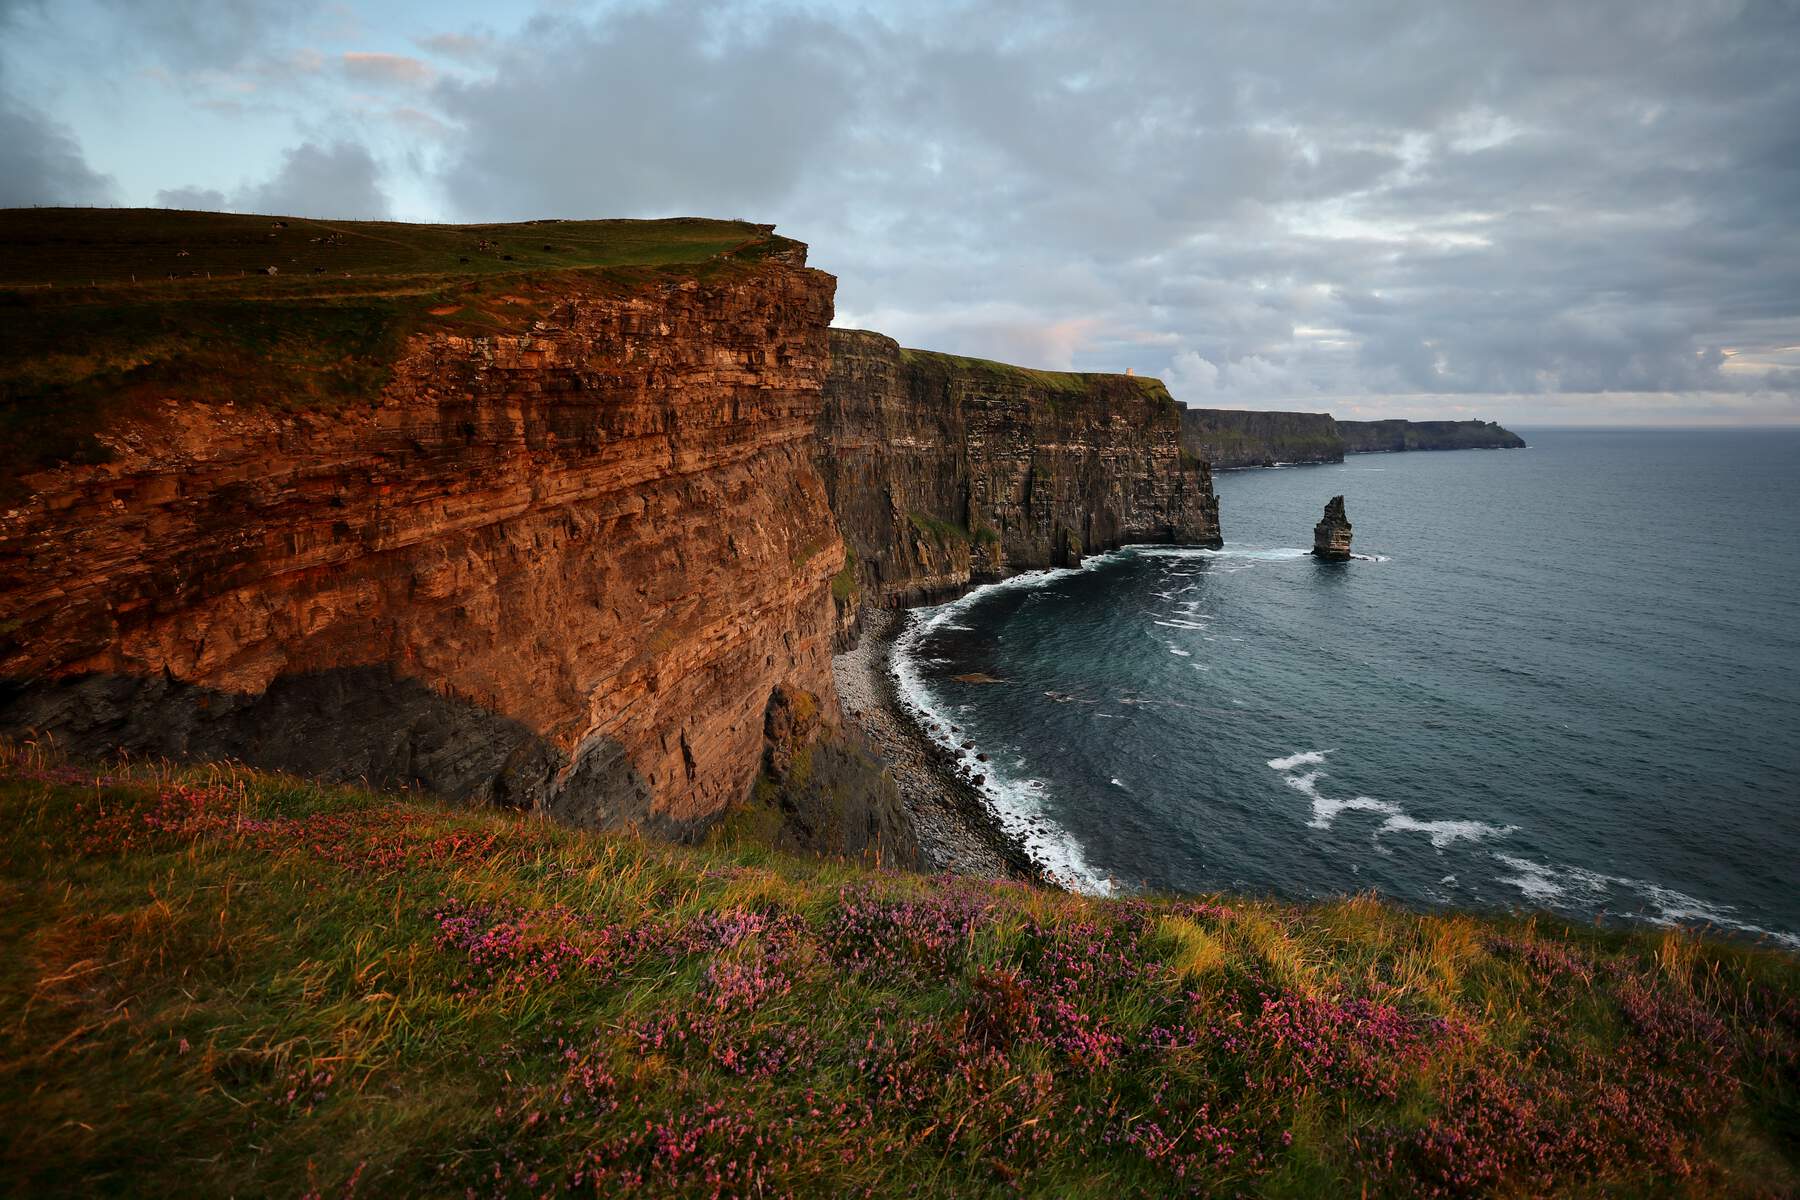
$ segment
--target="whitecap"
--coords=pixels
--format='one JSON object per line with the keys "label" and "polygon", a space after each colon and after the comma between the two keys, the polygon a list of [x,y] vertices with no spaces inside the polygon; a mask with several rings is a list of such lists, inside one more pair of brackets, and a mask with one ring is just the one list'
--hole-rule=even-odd
{"label": "whitecap", "polygon": [[1229,560],[1260,561],[1291,561],[1311,555],[1310,549],[1287,547],[1258,547],[1227,543],[1222,548],[1153,546],[1135,548],[1135,553],[1148,557],[1201,559],[1211,561]]}
{"label": "whitecap", "polygon": [[1334,751],[1328,750],[1314,750],[1299,752],[1287,757],[1268,760],[1267,765],[1277,771],[1286,771],[1299,766],[1315,764],[1324,761],[1325,757]]}
{"label": "whitecap", "polygon": [[1621,913],[1660,927],[1700,925],[1766,938],[1789,949],[1800,950],[1800,935],[1772,929],[1737,919],[1735,906],[1710,902],[1654,882],[1606,874],[1574,866],[1542,864],[1498,853],[1494,857],[1519,874],[1499,877],[1499,882],[1518,888],[1532,902],[1551,903],[1577,889],[1586,904],[1596,905],[1623,900],[1616,905],[1623,910],[1627,904],[1632,908]]}
{"label": "whitecap", "polygon": [[1497,882],[1519,889],[1528,899],[1536,901],[1549,901],[1564,894],[1564,888],[1555,881],[1550,868],[1525,860],[1506,855],[1495,855],[1519,874],[1511,876],[1502,876]]}
{"label": "whitecap", "polygon": [[1506,836],[1517,831],[1517,826],[1497,826],[1474,820],[1443,820],[1421,821],[1411,817],[1400,811],[1395,811],[1376,832],[1376,836],[1391,832],[1419,832],[1427,834],[1433,847],[1442,850],[1458,840],[1479,841],[1489,838]]}

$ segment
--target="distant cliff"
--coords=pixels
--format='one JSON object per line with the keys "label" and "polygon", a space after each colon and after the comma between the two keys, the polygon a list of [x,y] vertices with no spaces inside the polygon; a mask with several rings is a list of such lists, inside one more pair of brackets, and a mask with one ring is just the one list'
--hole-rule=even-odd
{"label": "distant cliff", "polygon": [[817,436],[817,464],[855,568],[837,587],[841,597],[855,587],[865,603],[892,607],[950,596],[975,583],[1034,568],[1077,565],[1085,555],[1139,541],[1219,545],[1218,513],[1208,468],[1181,455],[1178,407],[1158,380],[1141,377],[1035,371],[974,359],[906,349],[878,333],[833,329],[830,366]]}
{"label": "distant cliff", "polygon": [[1346,449],[1336,423],[1329,413],[1281,412],[1188,408],[1181,413],[1181,444],[1186,454],[1220,468],[1274,465],[1278,463],[1322,463],[1342,461]]}
{"label": "distant cliff", "polygon": [[1374,421],[1338,421],[1337,426],[1342,436],[1346,453],[1437,450],[1524,448],[1527,444],[1518,435],[1491,421],[1411,421],[1394,419]]}
{"label": "distant cliff", "polygon": [[1181,442],[1184,453],[1217,469],[1284,464],[1341,462],[1345,454],[1395,451],[1522,448],[1527,444],[1516,434],[1491,421],[1412,421],[1400,419],[1373,421],[1335,420],[1330,413],[1268,412],[1246,410],[1186,408],[1181,414]]}

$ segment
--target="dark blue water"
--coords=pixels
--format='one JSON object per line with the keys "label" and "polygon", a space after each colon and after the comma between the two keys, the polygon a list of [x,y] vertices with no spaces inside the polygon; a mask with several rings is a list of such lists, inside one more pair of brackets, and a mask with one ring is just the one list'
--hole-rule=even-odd
{"label": "dark blue water", "polygon": [[[1225,550],[1129,548],[1074,571],[1025,576],[917,616],[897,659],[904,691],[976,744],[994,804],[1051,866],[1092,887],[1246,891],[1302,899],[1373,890],[1412,906],[1543,907],[1578,916],[1712,925],[1800,941],[1800,432],[1527,431],[1532,449],[1355,456],[1342,465],[1221,473]],[[1303,554],[1325,500],[1343,493],[1362,560],[1326,565]],[[974,671],[1007,681],[972,685],[952,677]]]}

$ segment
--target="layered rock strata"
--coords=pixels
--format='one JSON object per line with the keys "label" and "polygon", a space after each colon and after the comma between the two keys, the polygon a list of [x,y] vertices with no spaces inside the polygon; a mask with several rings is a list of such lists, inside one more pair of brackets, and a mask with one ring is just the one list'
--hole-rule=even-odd
{"label": "layered rock strata", "polygon": [[[834,279],[803,267],[803,246],[743,267],[621,286],[574,272],[553,277],[544,317],[525,332],[483,338],[424,329],[405,341],[377,397],[327,413],[175,400],[145,407],[103,434],[111,462],[49,470],[24,479],[25,495],[0,521],[0,729],[50,733],[74,751],[224,757],[320,776],[423,788],[453,798],[530,807],[581,825],[692,834],[749,794],[766,754],[772,696],[806,694],[825,736],[840,724],[829,661],[837,610],[830,591],[846,560],[811,453],[825,376]],[[889,829],[885,812],[843,842],[850,848]]]}
{"label": "layered rock strata", "polygon": [[1285,464],[1342,462],[1346,446],[1330,413],[1279,412],[1186,408],[1181,414],[1181,444],[1185,453],[1216,468],[1258,467]]}
{"label": "layered rock strata", "polygon": [[1325,507],[1321,521],[1315,525],[1313,555],[1327,561],[1348,561],[1351,557],[1352,527],[1346,516],[1344,497],[1340,495],[1332,498]]}
{"label": "layered rock strata", "polygon": [[855,564],[837,588],[877,607],[898,607],[950,597],[977,583],[1033,568],[1077,565],[1087,555],[1139,542],[1220,545],[1217,503],[1207,466],[1182,458],[1178,407],[1159,381],[1143,377],[1034,371],[978,360],[910,350],[877,333],[833,329],[830,368],[816,442],[818,466]]}

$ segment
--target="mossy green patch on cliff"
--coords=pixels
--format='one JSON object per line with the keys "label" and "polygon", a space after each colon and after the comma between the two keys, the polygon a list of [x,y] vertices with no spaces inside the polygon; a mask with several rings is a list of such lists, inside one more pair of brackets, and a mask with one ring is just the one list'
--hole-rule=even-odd
{"label": "mossy green patch on cliff", "polygon": [[857,557],[854,550],[846,544],[845,553],[845,565],[831,580],[830,588],[833,599],[841,604],[849,602],[859,591],[859,576],[857,570]]}
{"label": "mossy green patch on cliff", "polygon": [[1366,899],[1302,906],[1226,897],[1091,899],[1018,885],[921,877],[795,857],[750,844],[687,849],[224,768],[87,770],[0,746],[0,1005],[0,1162],[21,1195],[493,1194],[1061,1196],[1202,1195],[1786,1195],[1800,1187],[1800,967],[1791,956],[1664,931],[1607,932],[1521,917],[1412,914]]}
{"label": "mossy green patch on cliff", "polygon": [[761,258],[793,252],[800,245],[747,223],[703,220],[536,222],[515,225],[437,226],[140,210],[0,209],[0,501],[20,494],[22,475],[62,462],[104,462],[109,453],[98,437],[111,423],[156,400],[227,402],[290,410],[331,408],[378,395],[407,337],[424,329],[479,336],[523,332],[568,291],[620,295],[669,278],[720,278],[753,271]]}
{"label": "mossy green patch on cliff", "polygon": [[971,539],[971,532],[960,524],[917,511],[910,511],[908,515],[908,520],[919,534],[944,545],[955,543],[968,543]]}

